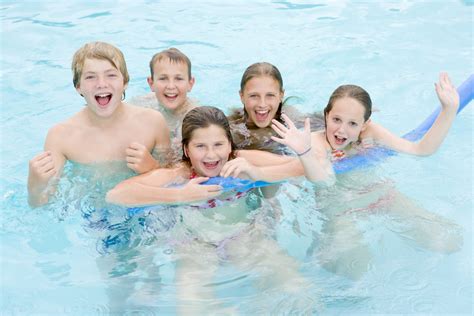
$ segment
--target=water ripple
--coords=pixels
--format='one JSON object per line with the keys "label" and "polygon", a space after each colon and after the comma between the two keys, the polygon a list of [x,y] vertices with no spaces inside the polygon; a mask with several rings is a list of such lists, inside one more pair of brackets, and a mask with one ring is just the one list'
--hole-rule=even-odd
{"label": "water ripple", "polygon": [[100,12],[88,15],[81,17],[78,18],[81,19],[88,19],[101,17],[105,16],[109,16],[112,15],[111,12],[107,11],[103,12]]}

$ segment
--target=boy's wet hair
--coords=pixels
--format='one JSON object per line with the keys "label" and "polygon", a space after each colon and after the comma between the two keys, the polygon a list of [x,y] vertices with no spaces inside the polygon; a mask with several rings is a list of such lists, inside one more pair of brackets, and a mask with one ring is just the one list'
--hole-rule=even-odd
{"label": "boy's wet hair", "polygon": [[172,64],[173,63],[184,63],[187,65],[188,71],[188,80],[192,78],[191,69],[191,61],[186,55],[176,48],[171,48],[167,49],[155,54],[152,58],[149,64],[151,77],[153,80],[154,76],[154,65],[158,62],[166,58],[170,60]]}
{"label": "boy's wet hair", "polygon": [[330,97],[327,105],[324,110],[324,117],[326,118],[327,114],[331,111],[335,101],[341,98],[345,98],[346,97],[354,99],[360,103],[364,108],[364,121],[366,121],[370,118],[372,111],[372,102],[370,96],[367,91],[359,86],[355,85],[341,85],[332,93]]}
{"label": "boy's wet hair", "polygon": [[[249,66],[245,71],[241,79],[240,88],[242,94],[248,81],[254,78],[259,77],[270,77],[277,81],[279,86],[280,92],[284,92],[283,85],[283,80],[280,72],[277,67],[267,62],[258,62]],[[280,103],[278,109],[275,115],[275,119],[282,122],[281,114],[283,105],[284,105],[286,100]],[[244,107],[245,114],[248,118],[248,115]]]}
{"label": "boy's wet hair", "polygon": [[227,138],[231,145],[231,152],[229,159],[235,158],[235,152],[236,147],[232,135],[228,119],[227,118],[223,111],[215,107],[209,106],[200,106],[189,111],[184,117],[182,125],[182,146],[183,154],[182,161],[190,165],[190,159],[186,155],[185,147],[187,147],[192,138],[194,130],[201,128],[206,128],[212,125],[218,126],[224,130]]}
{"label": "boy's wet hair", "polygon": [[88,43],[83,46],[74,54],[71,67],[73,74],[73,84],[76,89],[79,85],[85,62],[86,59],[96,59],[109,61],[113,67],[120,71],[123,77],[124,84],[129,83],[129,76],[124,56],[120,50],[114,46],[108,43],[96,41]]}

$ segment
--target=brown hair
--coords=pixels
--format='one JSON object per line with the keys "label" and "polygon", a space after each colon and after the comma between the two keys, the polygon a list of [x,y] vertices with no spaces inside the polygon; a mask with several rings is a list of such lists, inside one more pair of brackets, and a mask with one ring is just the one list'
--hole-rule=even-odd
{"label": "brown hair", "polygon": [[341,85],[332,93],[330,97],[327,105],[324,110],[324,114],[325,120],[327,115],[332,109],[334,102],[339,99],[345,97],[352,98],[359,102],[365,109],[364,114],[364,121],[366,121],[370,118],[372,111],[372,102],[370,96],[367,91],[360,87],[356,85]]}
{"label": "brown hair", "polygon": [[84,64],[86,59],[96,59],[109,61],[113,67],[120,71],[123,77],[124,85],[129,82],[129,75],[123,53],[113,45],[103,42],[96,41],[88,43],[83,46],[74,54],[71,66],[73,74],[73,83],[75,88],[79,87],[80,80],[83,70]]}
{"label": "brown hair", "polygon": [[[241,79],[240,88],[242,94],[248,81],[254,78],[259,77],[267,76],[272,78],[278,82],[280,90],[280,92],[283,92],[283,80],[280,72],[277,67],[267,62],[258,62],[249,66],[245,71]],[[282,121],[281,117],[282,107],[286,100],[280,103],[278,109],[275,115],[275,120]],[[245,117],[248,115],[244,107]]]}
{"label": "brown hair", "polygon": [[184,63],[187,65],[188,71],[188,79],[191,79],[191,62],[189,58],[183,53],[179,50],[175,48],[171,48],[167,49],[155,54],[152,58],[149,64],[151,76],[152,80],[154,76],[154,67],[155,63],[167,58],[173,63]]}
{"label": "brown hair", "polygon": [[182,160],[190,165],[190,159],[185,154],[185,147],[187,147],[192,138],[194,130],[201,128],[206,128],[212,125],[218,126],[224,130],[228,139],[231,144],[231,152],[229,159],[235,158],[235,152],[236,147],[232,136],[228,120],[224,113],[218,108],[210,106],[201,106],[190,110],[185,116],[182,125],[182,143],[183,155]]}

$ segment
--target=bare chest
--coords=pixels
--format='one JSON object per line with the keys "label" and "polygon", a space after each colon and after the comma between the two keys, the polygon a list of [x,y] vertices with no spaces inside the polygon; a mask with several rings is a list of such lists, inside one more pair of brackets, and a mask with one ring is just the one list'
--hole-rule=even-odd
{"label": "bare chest", "polygon": [[63,142],[64,149],[67,159],[81,163],[92,163],[110,161],[116,161],[125,160],[127,149],[134,143],[138,143],[144,145],[150,153],[154,149],[155,143],[154,135],[144,133],[137,128],[127,128],[104,131],[104,130],[91,128],[77,131],[72,131]]}

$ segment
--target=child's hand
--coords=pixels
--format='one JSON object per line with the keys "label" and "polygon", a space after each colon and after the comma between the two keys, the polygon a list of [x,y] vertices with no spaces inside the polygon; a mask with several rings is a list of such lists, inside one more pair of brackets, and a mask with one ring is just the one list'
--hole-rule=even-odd
{"label": "child's hand", "polygon": [[126,157],[127,167],[131,169],[137,173],[140,174],[150,171],[159,167],[158,163],[144,145],[136,142],[132,142],[126,150]]}
{"label": "child's hand", "polygon": [[206,177],[198,177],[190,180],[183,188],[183,202],[190,202],[194,201],[211,199],[216,197],[222,193],[223,188],[219,185],[202,185],[201,183],[206,181],[210,178]]}
{"label": "child's hand", "polygon": [[282,116],[288,127],[287,127],[276,120],[272,120],[272,128],[281,138],[276,137],[272,136],[272,140],[285,145],[289,147],[298,154],[306,153],[311,146],[311,142],[310,119],[308,118],[305,120],[304,129],[303,131],[298,130],[294,124],[291,120],[287,115],[283,114]]}
{"label": "child's hand", "polygon": [[221,177],[230,177],[228,176],[244,178],[245,177],[249,178],[253,180],[257,180],[262,179],[258,168],[250,163],[243,157],[239,157],[234,159],[227,162],[223,167],[220,173]]}
{"label": "child's hand", "polygon": [[439,82],[435,84],[435,89],[442,106],[443,110],[451,111],[455,113],[457,112],[459,105],[459,95],[456,89],[451,82],[447,73],[441,72],[439,78]]}
{"label": "child's hand", "polygon": [[56,169],[52,157],[51,152],[47,151],[39,154],[32,158],[29,162],[29,178],[28,180],[30,188],[37,192],[42,192],[48,185],[49,181],[56,173]]}

